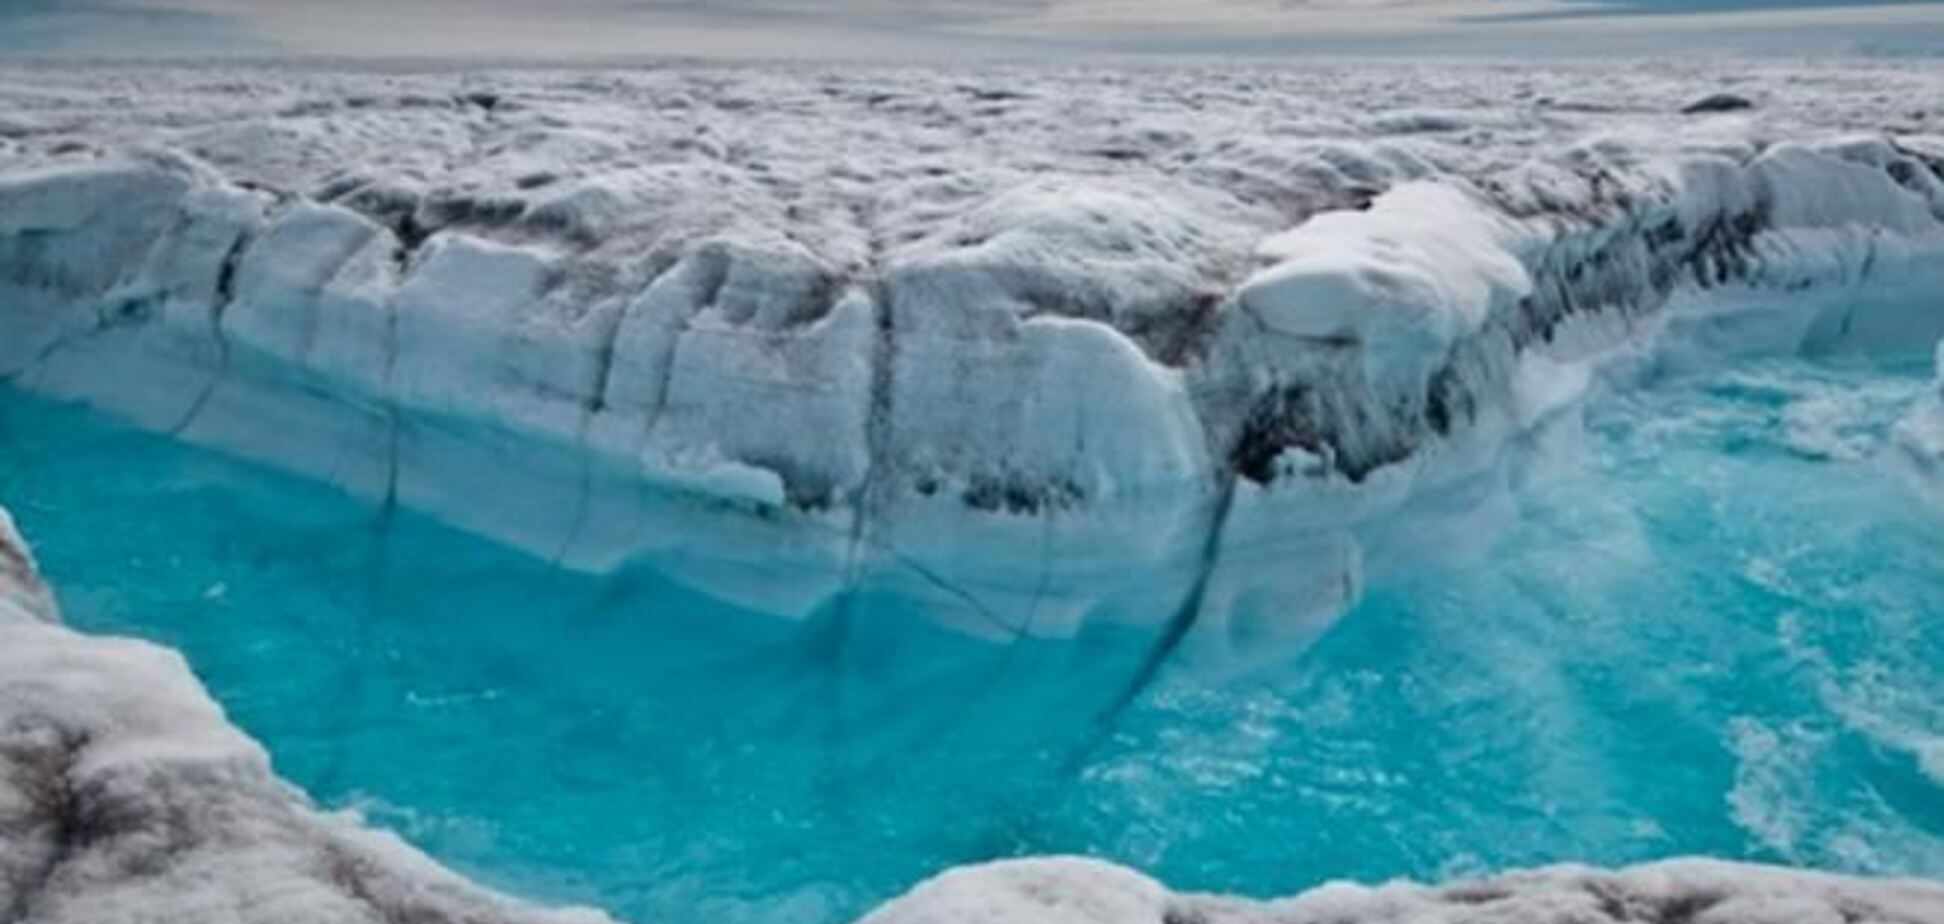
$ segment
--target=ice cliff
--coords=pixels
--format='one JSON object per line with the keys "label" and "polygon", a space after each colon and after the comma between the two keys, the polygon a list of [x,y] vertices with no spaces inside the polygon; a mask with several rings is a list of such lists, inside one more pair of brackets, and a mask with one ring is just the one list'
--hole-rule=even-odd
{"label": "ice cliff", "polygon": [[0,143],[0,372],[17,387],[88,401],[161,429],[439,516],[579,568],[648,560],[718,595],[782,614],[811,614],[868,587],[981,634],[1064,636],[1092,619],[1134,620],[1220,651],[1311,635],[1355,595],[1370,558],[1369,526],[1404,504],[1492,474],[1507,443],[1564,406],[1615,359],[1914,342],[1944,331],[1944,143],[1925,108],[1944,82],[1926,70],[1812,71],[1777,80],[1754,115],[1679,112],[1716,74],[1597,80],[1571,70],[1339,70],[868,72],[745,69],[401,74],[179,69],[5,75]]}

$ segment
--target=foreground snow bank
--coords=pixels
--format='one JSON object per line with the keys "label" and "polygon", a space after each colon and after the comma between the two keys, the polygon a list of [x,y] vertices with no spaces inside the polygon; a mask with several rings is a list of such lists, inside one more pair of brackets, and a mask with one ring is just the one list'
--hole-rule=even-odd
{"label": "foreground snow bank", "polygon": [[1575,866],[1551,867],[1440,887],[1398,883],[1375,887],[1333,883],[1289,899],[1261,901],[1176,893],[1130,870],[1086,858],[1045,858],[960,868],[939,876],[864,918],[862,924],[1297,924],[1682,924],[1807,924],[1866,921],[1875,924],[1937,924],[1944,921],[1944,884],[1910,880],[1869,880],[1709,860],[1675,860],[1612,871]]}
{"label": "foreground snow bank", "polygon": [[390,924],[407,921],[483,924],[599,924],[609,919],[595,912],[546,912],[491,894],[448,873],[394,837],[364,828],[353,815],[322,813],[273,775],[262,749],[229,724],[176,653],[134,640],[87,637],[58,625],[53,605],[6,513],[0,510],[0,920],[21,924],[129,924],[170,921],[300,924]]}

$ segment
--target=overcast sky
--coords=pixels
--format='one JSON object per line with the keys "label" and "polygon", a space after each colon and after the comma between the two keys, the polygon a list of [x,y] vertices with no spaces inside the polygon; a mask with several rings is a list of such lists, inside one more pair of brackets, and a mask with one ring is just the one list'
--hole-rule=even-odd
{"label": "overcast sky", "polygon": [[99,55],[313,54],[375,56],[506,55],[548,57],[661,55],[829,57],[1051,56],[1093,53],[1270,55],[1321,52],[1638,52],[1666,48],[1815,53],[1859,50],[1944,55],[1944,0],[0,0],[0,52]]}

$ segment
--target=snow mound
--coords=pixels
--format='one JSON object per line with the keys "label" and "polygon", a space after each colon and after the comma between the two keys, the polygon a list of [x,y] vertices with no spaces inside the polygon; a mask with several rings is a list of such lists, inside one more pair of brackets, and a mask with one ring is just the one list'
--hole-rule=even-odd
{"label": "snow mound", "polygon": [[1612,871],[1564,865],[1434,888],[1403,882],[1371,887],[1336,882],[1285,900],[1263,901],[1172,893],[1151,879],[1107,863],[1083,858],[1041,858],[959,868],[938,876],[864,918],[860,924],[1250,924],[1404,924],[1518,924],[1571,921],[1586,924],[1625,924],[1693,921],[1714,924],[1805,924],[1809,922],[1869,921],[1881,924],[1936,924],[1944,919],[1944,885],[1914,880],[1868,880],[1777,868],[1697,859],[1674,860]]}

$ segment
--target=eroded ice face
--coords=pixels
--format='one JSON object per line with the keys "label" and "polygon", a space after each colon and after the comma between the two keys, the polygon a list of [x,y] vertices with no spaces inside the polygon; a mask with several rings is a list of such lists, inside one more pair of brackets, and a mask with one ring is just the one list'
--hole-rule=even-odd
{"label": "eroded ice face", "polygon": [[[113,427],[81,412],[8,395],[0,413],[8,454],[0,495],[32,536],[71,622],[88,630],[141,633],[182,649],[239,723],[269,745],[282,772],[330,805],[358,805],[446,861],[530,896],[588,900],[634,920],[840,921],[946,865],[1015,854],[1084,851],[1136,864],[1183,887],[1283,894],[1328,877],[1434,876],[1572,857],[1605,863],[1696,852],[1873,872],[1944,873],[1944,717],[1933,691],[1944,687],[1944,520],[1905,464],[1891,429],[1932,390],[1925,364],[1786,361],[1667,380],[1592,403],[1584,432],[1535,456],[1504,503],[1463,525],[1482,554],[1375,574],[1365,602],[1306,654],[1233,677],[1167,671],[1116,714],[1148,642],[1101,629],[1072,641],[999,644],[937,632],[885,600],[798,624],[744,614],[647,573],[602,580],[564,574],[401,513],[385,516],[312,486]],[[1396,532],[1421,538],[1439,523],[1406,522]]]}

